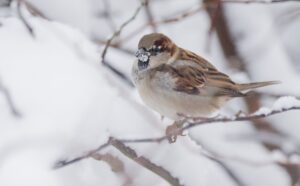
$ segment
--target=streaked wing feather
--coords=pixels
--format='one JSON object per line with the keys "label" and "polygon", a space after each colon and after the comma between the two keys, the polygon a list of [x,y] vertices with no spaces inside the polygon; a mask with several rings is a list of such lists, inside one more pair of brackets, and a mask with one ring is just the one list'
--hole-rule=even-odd
{"label": "streaked wing feather", "polygon": [[[197,95],[198,94],[204,96],[219,96],[240,97],[245,95],[238,90],[235,85],[236,85],[226,74],[219,72],[216,68],[211,65],[204,65],[200,66],[196,65],[201,63],[200,62],[196,63],[188,61],[180,64],[175,62],[171,65],[167,65],[165,64],[158,67],[157,71],[169,74],[169,80],[163,80],[166,81],[172,81],[173,84],[172,89],[179,92],[183,92],[189,94]],[[203,68],[203,66],[210,67],[208,68]]]}

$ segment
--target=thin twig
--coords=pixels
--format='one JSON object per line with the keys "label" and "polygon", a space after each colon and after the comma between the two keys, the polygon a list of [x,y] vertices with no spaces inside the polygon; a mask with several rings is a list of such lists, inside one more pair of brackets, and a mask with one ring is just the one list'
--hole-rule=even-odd
{"label": "thin twig", "polygon": [[125,145],[122,141],[115,139],[111,138],[110,142],[112,146],[113,146],[126,156],[140,165],[154,173],[165,180],[166,181],[171,185],[174,186],[184,186],[180,183],[179,179],[172,176],[169,171],[168,171],[164,168],[155,164],[148,159],[143,156],[138,156],[136,152],[131,148],[130,147]]}
{"label": "thin twig", "polygon": [[30,13],[34,16],[37,16],[47,20],[49,20],[51,19],[44,14],[44,13],[31,3],[25,0],[22,0],[24,4],[27,8]]}
{"label": "thin twig", "polygon": [[54,166],[53,167],[54,169],[58,169],[66,166],[77,162],[87,158],[91,157],[98,152],[104,149],[110,145],[109,141],[107,141],[107,142],[101,145],[97,148],[93,150],[92,150],[85,154],[81,156],[79,156],[68,161],[69,160],[63,160],[56,162]]}
{"label": "thin twig", "polygon": [[[216,117],[204,119],[200,121],[197,122],[189,123],[184,127],[183,126],[182,130],[187,130],[201,125],[217,123],[226,123],[230,122],[247,121],[256,120],[258,119],[267,117],[281,113],[293,110],[300,110],[300,107],[289,107],[291,108],[287,108],[280,110],[276,110],[272,111],[267,114],[254,114],[245,116],[233,117],[228,117],[216,118]],[[108,142],[95,149],[88,152],[88,153],[70,160],[62,160],[57,163],[56,162],[55,168],[60,168],[65,166],[89,157],[95,153],[109,146],[109,142]],[[149,138],[135,139],[117,139],[123,143],[154,143],[163,142],[161,141],[167,140],[170,135],[163,135],[165,136]]]}
{"label": "thin twig", "polygon": [[130,147],[125,145],[124,142],[121,141],[114,138],[109,138],[109,140],[104,144],[98,147],[97,149],[90,151],[86,154],[82,156],[75,158],[70,161],[61,161],[57,162],[53,168],[56,169],[66,166],[79,161],[86,158],[91,157],[98,159],[99,159],[98,151],[102,150],[110,145],[114,147],[118,150],[123,154],[137,163],[147,169],[159,176],[169,183],[173,186],[182,186],[177,178],[174,177],[170,174],[171,173],[162,167],[155,164],[148,159],[143,156],[138,156],[136,152],[131,148]]}
{"label": "thin twig", "polygon": [[232,117],[214,118],[210,118],[197,122],[193,123],[189,123],[187,126],[183,127],[183,130],[186,130],[200,125],[213,123],[220,122],[225,122],[223,123],[230,122],[245,121],[249,121],[258,119],[263,118],[274,115],[284,112],[292,110],[300,110],[300,107],[292,107],[288,108],[284,108],[281,110],[274,110],[270,112],[267,114],[261,113],[263,114],[255,114],[246,116],[236,117]]}
{"label": "thin twig", "polygon": [[105,63],[105,57],[108,49],[111,44],[111,43],[115,37],[119,36],[123,29],[131,22],[136,18],[142,8],[145,4],[144,2],[141,2],[140,6],[136,9],[134,13],[128,20],[124,22],[116,32],[114,32],[114,34],[108,39],[101,56],[101,61],[104,65]]}
{"label": "thin twig", "polygon": [[205,156],[207,158],[219,165],[227,174],[238,186],[244,186],[247,184],[244,184],[242,180],[235,174],[233,170],[224,163],[223,159],[219,158],[218,156],[214,156],[215,153],[211,151],[208,147],[203,145],[204,144],[197,139],[196,139],[191,136],[190,135],[191,140],[193,140],[196,144],[200,146],[202,150],[201,149],[201,154]]}
{"label": "thin twig", "polygon": [[197,7],[192,9],[188,11],[183,12],[175,16],[173,16],[169,18],[167,18],[152,22],[148,22],[145,24],[144,24],[136,29],[131,33],[126,36],[122,39],[122,42],[125,42],[129,40],[136,35],[144,30],[149,26],[153,25],[157,26],[165,24],[169,24],[177,22],[182,21],[182,20],[192,16],[199,12],[199,11],[204,10],[204,7],[202,6],[197,6]]}
{"label": "thin twig", "polygon": [[[112,43],[111,43],[110,47],[111,47],[120,51],[131,56],[133,56],[135,52],[136,51],[131,50],[127,48],[124,48],[119,45]],[[97,44],[102,45],[106,45],[106,41],[105,41],[101,39],[93,39],[92,41],[96,43]]]}
{"label": "thin twig", "polygon": [[34,31],[32,27],[26,19],[23,14],[21,8],[21,3],[23,3],[23,0],[18,0],[17,3],[17,13],[20,19],[23,23],[28,31],[32,37],[35,37],[35,35]]}
{"label": "thin twig", "polygon": [[13,116],[18,117],[18,118],[22,116],[18,109],[16,107],[14,103],[11,95],[7,88],[3,85],[1,81],[0,82],[0,93],[1,91],[6,99],[8,105]]}
{"label": "thin twig", "polygon": [[129,77],[128,77],[122,72],[109,63],[105,61],[105,63],[104,63],[106,67],[110,70],[124,82],[130,87],[134,87],[134,85]]}
{"label": "thin twig", "polygon": [[107,22],[112,30],[114,32],[116,29],[116,25],[113,20],[112,17],[112,15],[111,8],[109,0],[102,0],[104,8],[104,12],[103,12],[105,19],[106,17]]}
{"label": "thin twig", "polygon": [[[181,13],[178,15],[177,16],[164,19],[152,22],[148,22],[139,27],[134,31],[128,35],[123,39],[122,38],[122,42],[130,40],[133,37],[144,30],[149,26],[153,25],[158,26],[156,25],[168,24],[178,22],[184,19],[194,15],[199,12],[203,10],[204,10],[205,7],[203,6],[208,6],[211,8],[213,8],[217,6],[217,4],[215,3],[210,3],[203,5],[199,6],[194,9]],[[288,2],[300,2],[299,0],[221,0],[221,3],[241,3],[248,4],[252,3],[265,4],[277,3]]]}
{"label": "thin twig", "polygon": [[149,0],[145,0],[145,10],[147,19],[150,24],[151,27],[153,32],[157,32],[158,29],[156,24],[152,24],[154,23],[154,17],[151,9]]}

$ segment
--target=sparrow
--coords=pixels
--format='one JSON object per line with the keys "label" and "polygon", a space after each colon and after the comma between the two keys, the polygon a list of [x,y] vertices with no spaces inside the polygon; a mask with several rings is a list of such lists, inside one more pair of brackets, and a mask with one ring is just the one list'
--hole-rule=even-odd
{"label": "sparrow", "polygon": [[[183,125],[183,121],[182,116],[186,116],[194,118],[208,117],[212,114],[220,109],[225,103],[233,98],[247,96],[249,90],[279,83],[276,81],[269,81],[240,84],[235,82],[227,75],[221,72],[214,66],[204,58],[188,50],[181,48],[174,43],[170,38],[163,34],[159,33],[152,33],[142,37],[138,44],[138,50],[136,54],[137,59],[134,63],[132,69],[132,75],[134,83],[141,97],[145,104],[162,115],[175,121],[173,126],[179,127]],[[166,132],[168,136],[170,132],[174,132],[172,127],[168,127]],[[178,133],[168,140],[173,143]]]}

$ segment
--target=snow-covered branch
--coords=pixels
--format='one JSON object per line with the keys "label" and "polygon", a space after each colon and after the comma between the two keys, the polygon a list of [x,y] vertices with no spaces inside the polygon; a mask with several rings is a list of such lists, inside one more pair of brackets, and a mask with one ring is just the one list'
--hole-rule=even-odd
{"label": "snow-covered branch", "polygon": [[149,170],[162,178],[167,181],[170,185],[175,186],[183,186],[180,182],[178,178],[173,177],[170,173],[170,172],[161,166],[159,166],[152,162],[148,159],[146,157],[137,155],[137,154],[134,149],[130,147],[125,145],[125,143],[121,140],[116,139],[111,137],[112,138],[109,138],[108,142],[102,145],[98,148],[89,152],[89,153],[83,156],[74,159],[70,161],[60,161],[56,163],[54,167],[55,169],[60,168],[83,159],[86,158],[91,157],[95,158],[95,155],[97,155],[97,152],[109,146],[113,146],[114,147],[124,155],[138,164]]}
{"label": "snow-covered branch", "polygon": [[[262,108],[252,114],[241,116],[232,116],[234,117],[221,116],[209,118],[186,118],[190,120],[181,130],[186,130],[202,125],[221,123],[223,124],[231,122],[248,121],[269,117],[277,114],[282,113],[293,110],[300,110],[300,100],[298,100],[293,97],[282,97],[277,100],[270,109],[268,108]],[[73,163],[89,157],[95,153],[111,145],[110,140],[106,143],[101,145],[96,149],[90,151],[86,154],[75,158],[70,160],[62,160],[56,163],[55,168],[60,168]],[[119,139],[117,140],[123,143],[156,143],[161,142],[168,139],[169,135],[163,135],[165,136],[151,138],[133,139]],[[294,163],[288,162],[284,162],[287,164],[292,164]]]}
{"label": "snow-covered branch", "polygon": [[156,174],[168,182],[170,185],[175,186],[184,186],[180,183],[179,179],[172,176],[169,171],[168,171],[161,166],[159,166],[152,162],[148,159],[143,156],[138,156],[136,152],[131,148],[130,147],[125,145],[122,141],[112,138],[110,140],[110,144],[121,152],[126,156],[140,165]]}

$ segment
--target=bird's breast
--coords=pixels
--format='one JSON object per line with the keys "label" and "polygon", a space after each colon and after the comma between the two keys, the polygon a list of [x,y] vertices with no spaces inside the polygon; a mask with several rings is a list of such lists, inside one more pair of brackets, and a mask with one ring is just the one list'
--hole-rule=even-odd
{"label": "bird's breast", "polygon": [[179,119],[179,115],[183,114],[184,115],[194,117],[207,117],[220,108],[221,102],[215,98],[205,96],[197,95],[191,95],[173,90],[155,86],[151,80],[147,75],[141,74],[136,74],[136,78],[137,80],[136,85],[139,93],[141,97],[145,104],[162,115],[175,120]]}

